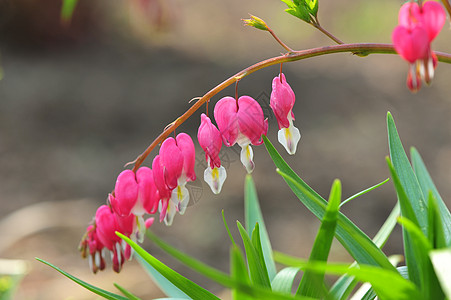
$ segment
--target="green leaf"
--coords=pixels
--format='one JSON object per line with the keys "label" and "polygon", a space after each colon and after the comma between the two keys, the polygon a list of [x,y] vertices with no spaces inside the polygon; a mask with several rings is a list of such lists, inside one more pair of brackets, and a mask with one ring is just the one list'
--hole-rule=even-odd
{"label": "green leaf", "polygon": [[308,23],[311,23],[311,16],[305,2],[300,3],[300,1],[296,0],[293,2],[289,0],[280,0],[285,3],[288,7],[285,11],[294,16]]}
{"label": "green leaf", "polygon": [[144,260],[138,253],[135,253],[135,257],[137,260],[146,271],[153,281],[160,289],[166,295],[172,298],[183,299],[190,299],[188,295],[187,295],[161,274],[151,265]]}
{"label": "green leaf", "polygon": [[[367,264],[379,266],[388,269],[394,270],[388,259],[380,249],[354,224],[345,216],[339,211],[336,232],[337,239],[357,262],[361,264]],[[299,199],[317,218],[322,219],[324,215],[326,204],[327,202],[312,189],[290,168],[267,138],[263,136],[264,143],[276,167],[280,169],[280,173],[294,193]]]}
{"label": "green leaf", "polygon": [[293,283],[296,275],[297,275],[300,270],[300,268],[296,267],[286,267],[276,274],[275,278],[272,280],[271,285],[273,290],[276,291],[283,293],[290,294],[292,290]]}
{"label": "green leaf", "polygon": [[[231,260],[231,275],[232,279],[245,285],[250,285],[250,280],[245,261],[242,253],[239,247],[234,244],[233,245],[230,252]],[[253,299],[247,295],[243,293],[238,289],[232,289],[232,299],[236,300],[240,300]]]}
{"label": "green leaf", "polygon": [[[396,172],[399,178],[400,183],[404,190],[418,222],[419,226],[425,235],[427,235],[427,205],[424,200],[425,198],[405,152],[397,131],[392,115],[387,112],[387,122],[390,157]],[[406,215],[411,220],[413,219]]]}
{"label": "green leaf", "polygon": [[74,11],[78,2],[78,0],[62,0],[61,17],[62,22],[67,23],[68,23],[71,21],[73,14]]}
{"label": "green leaf", "polygon": [[244,197],[245,213],[245,227],[249,235],[253,230],[257,222],[259,225],[260,237],[261,241],[261,245],[269,279],[272,280],[276,273],[276,267],[272,255],[272,249],[270,241],[261,211],[258,198],[257,193],[254,182],[251,175],[247,174],[245,181],[245,193]]}
{"label": "green leaf", "polygon": [[340,208],[345,204],[350,201],[371,191],[381,186],[389,181],[389,178],[387,178],[387,179],[369,188],[357,193],[354,195],[346,199],[340,204]]}
{"label": "green leaf", "polygon": [[[265,287],[260,287],[256,285],[246,285],[241,282],[243,281],[236,281],[226,274],[220,271],[208,266],[192,257],[185,254],[159,239],[159,238],[148,231],[147,236],[161,248],[169,254],[183,263],[192,269],[224,286],[234,289],[236,289],[256,299],[269,300],[283,300],[294,299],[294,297],[274,292]],[[143,252],[147,254],[146,256],[153,257],[138,245],[129,239],[119,233],[116,233],[135,249],[142,249],[138,252]],[[295,299],[312,299],[305,297],[298,297]],[[196,299],[209,299],[207,298],[193,298]],[[241,227],[243,231],[247,234],[245,230]]]}
{"label": "green leaf", "polygon": [[[332,243],[335,233],[340,202],[341,202],[341,184],[339,180],[335,180],[331,190],[328,204],[324,215],[310,255],[309,261],[327,261]],[[315,298],[321,298],[326,294],[327,290],[324,289],[324,273],[306,270],[301,280],[297,293],[299,295],[309,296]]]}
{"label": "green leaf", "polygon": [[230,230],[225,218],[224,211],[223,209],[221,212],[224,225],[231,241],[233,245],[237,245],[236,244]]}
{"label": "green leaf", "polygon": [[117,235],[121,238],[128,244],[148,263],[153,267],[162,275],[178,288],[191,298],[194,299],[220,299],[205,289],[201,287],[185,277],[176,272],[161,262],[143,249],[137,244],[127,237],[120,233],[116,232]]}
{"label": "green leaf", "polygon": [[[424,275],[421,270],[416,260],[421,260],[422,256],[420,252],[413,246],[416,242],[409,231],[408,232],[404,226],[403,229],[403,238],[405,257],[410,279],[416,284],[420,287],[424,284]],[[395,187],[400,205],[401,211],[401,215],[407,218],[414,224],[419,227],[419,224],[416,218],[415,213],[406,193],[401,183],[397,173],[391,161],[387,158],[387,163],[393,179],[393,183]]]}
{"label": "green leaf", "polygon": [[431,190],[434,196],[437,201],[440,213],[447,246],[451,246],[451,214],[441,197],[436,187],[433,182],[431,177],[425,166],[423,161],[419,153],[415,148],[411,148],[411,155],[412,163],[414,170],[424,196],[425,195],[428,195]]}
{"label": "green leaf", "polygon": [[139,300],[141,299],[137,297],[127,290],[118,284],[116,283],[114,283],[114,286],[120,291],[130,300]]}
{"label": "green leaf", "polygon": [[317,17],[318,7],[319,3],[318,0],[304,0],[308,9],[308,10],[315,18]]}
{"label": "green leaf", "polygon": [[107,291],[94,286],[66,272],[50,263],[39,258],[35,259],[51,267],[73,281],[90,291],[106,299],[113,300],[126,300],[128,299],[124,297]]}
{"label": "green leaf", "polygon": [[[268,272],[266,266],[262,248],[260,236],[259,224],[257,223],[256,222],[254,230],[252,231],[251,240],[253,246],[256,252],[259,262],[262,267],[264,273],[268,274]],[[268,279],[269,281],[269,276]]]}
{"label": "green leaf", "polygon": [[438,249],[447,247],[446,237],[445,236],[443,223],[437,201],[432,192],[430,190],[428,200],[428,232],[429,240],[433,249]]}
{"label": "green leaf", "polygon": [[252,243],[250,238],[248,234],[244,228],[238,220],[237,225],[242,238],[246,254],[249,269],[250,277],[252,281],[255,285],[259,285],[263,287],[271,288],[271,287],[268,275],[265,269],[262,265],[256,250]]}
{"label": "green leaf", "polygon": [[451,263],[451,247],[446,249],[434,250],[429,253],[430,258],[432,262],[434,269],[445,295],[447,299],[451,299],[451,267],[450,269]]}
{"label": "green leaf", "polygon": [[411,281],[404,279],[396,270],[389,270],[378,267],[367,265],[350,266],[346,264],[335,264],[320,262],[305,261],[294,257],[283,254],[279,252],[275,252],[274,257],[276,261],[285,265],[296,267],[299,267],[304,270],[308,270],[320,272],[325,272],[329,274],[341,275],[346,274],[353,277],[362,282],[370,282],[380,299],[415,300],[423,299],[415,285]]}

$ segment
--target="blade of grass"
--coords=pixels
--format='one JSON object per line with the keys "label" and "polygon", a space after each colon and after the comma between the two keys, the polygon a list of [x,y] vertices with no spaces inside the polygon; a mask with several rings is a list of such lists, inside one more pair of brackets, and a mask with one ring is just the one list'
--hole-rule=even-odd
{"label": "blade of grass", "polygon": [[[382,251],[372,242],[370,238],[366,235],[354,224],[345,216],[339,211],[336,232],[337,239],[358,263],[374,265],[389,269],[394,269]],[[299,199],[317,218],[322,219],[327,202],[322,198],[312,189],[290,168],[267,138],[263,136],[264,143],[274,163],[280,170],[282,176],[294,193]]]}
{"label": "blade of grass", "polygon": [[161,262],[143,249],[137,244],[131,240],[127,237],[120,233],[116,232],[117,235],[121,238],[128,244],[148,263],[173,284],[191,298],[194,299],[214,299],[218,300],[219,298],[214,295],[210,292],[183,276],[173,270]]}
{"label": "blade of grass", "polygon": [[[387,122],[390,156],[394,169],[399,177],[399,181],[405,192],[408,200],[412,208],[419,226],[425,235],[427,235],[427,203],[425,203],[425,198],[419,184],[416,176],[408,159],[397,131],[395,123],[392,116],[388,111],[387,116]],[[411,217],[405,216],[412,220],[414,220]]]}
{"label": "blade of grass", "polygon": [[412,163],[415,173],[420,185],[423,195],[428,195],[431,190],[437,202],[439,209],[444,231],[446,243],[447,247],[451,246],[451,213],[442,199],[436,187],[433,182],[431,177],[419,153],[415,148],[411,148],[411,155]]}
{"label": "blade of grass", "polygon": [[90,291],[106,299],[113,300],[128,300],[128,299],[124,297],[107,291],[94,286],[66,272],[50,263],[39,258],[35,259],[49,266],[68,278],[85,288]]}
{"label": "blade of grass", "polygon": [[244,246],[251,280],[255,285],[259,285],[263,287],[271,288],[271,287],[268,275],[261,263],[256,250],[252,243],[252,242],[247,232],[238,220],[237,224]]}
{"label": "blade of grass", "polygon": [[116,283],[114,283],[114,286],[130,300],[139,300],[141,299],[137,297],[127,290],[118,284]]}
{"label": "blade of grass", "polygon": [[[231,276],[235,281],[243,283],[245,285],[250,285],[250,280],[245,261],[243,255],[240,248],[234,244],[231,248],[230,253],[231,259],[230,257],[231,269]],[[237,300],[242,300],[253,299],[236,288],[232,290],[232,299]]]}
{"label": "blade of grass", "polygon": [[291,294],[292,289],[294,280],[296,275],[300,272],[300,268],[296,267],[286,267],[276,274],[276,275],[272,282],[271,281],[272,289],[275,291],[281,292],[282,293]]}
{"label": "blade of grass", "polygon": [[341,275],[346,274],[354,277],[361,282],[370,282],[380,299],[415,300],[423,299],[416,286],[410,281],[405,279],[396,271],[389,270],[374,266],[366,265],[360,265],[351,267],[347,264],[340,264],[320,262],[305,261],[279,252],[274,252],[275,261],[288,266],[299,267],[304,270],[310,270],[320,272],[325,272],[329,274]]}
{"label": "blade of grass", "polygon": [[443,223],[438,205],[437,200],[434,196],[432,191],[430,190],[428,200],[428,224],[429,224],[428,228],[428,232],[429,240],[433,249],[446,248],[447,244],[444,229]]}
{"label": "blade of grass", "polygon": [[[259,223],[256,223],[251,236],[251,241],[257,255],[257,257],[262,268],[264,273],[268,274],[267,268],[265,262],[260,236]],[[270,281],[269,277],[268,275],[268,280]]]}
{"label": "blade of grass", "polygon": [[274,261],[272,257],[272,248],[263,218],[260,207],[256,189],[252,176],[248,174],[245,179],[245,195],[244,199],[245,207],[245,228],[250,235],[254,228],[256,223],[258,223],[260,228],[260,233],[261,245],[269,279],[272,280],[276,273],[276,267]]}
{"label": "blade of grass", "polygon": [[[339,180],[335,180],[332,186],[328,204],[326,208],[324,216],[321,222],[320,228],[314,242],[310,256],[309,261],[327,261],[332,243],[334,237],[341,198],[341,184]],[[324,288],[324,278],[325,274],[320,272],[314,272],[306,270],[303,275],[298,289],[296,294],[299,295],[309,296],[315,298],[323,298],[327,292]]]}
{"label": "blade of grass", "polygon": [[135,253],[135,257],[140,264],[146,271],[152,280],[159,288],[164,294],[172,298],[183,299],[189,299],[191,298],[187,295],[166,278],[151,265],[144,260],[138,253]]}
{"label": "blade of grass", "polygon": [[360,192],[359,192],[352,196],[346,199],[340,204],[340,208],[345,204],[350,201],[371,191],[383,185],[389,181],[389,178],[387,178],[387,179],[375,185]]}

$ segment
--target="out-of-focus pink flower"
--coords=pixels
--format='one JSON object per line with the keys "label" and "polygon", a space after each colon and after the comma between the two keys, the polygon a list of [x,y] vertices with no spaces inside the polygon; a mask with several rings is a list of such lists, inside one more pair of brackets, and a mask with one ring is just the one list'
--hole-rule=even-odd
{"label": "out-of-focus pink flower", "polygon": [[279,141],[285,148],[290,155],[295,154],[298,143],[301,137],[299,130],[292,124],[295,118],[292,109],[295,103],[295,94],[286,80],[285,76],[282,72],[280,75],[275,77],[272,82],[272,90],[270,100],[270,105],[276,117],[279,126],[278,139]]}
{"label": "out-of-focus pink flower", "polygon": [[154,173],[154,178],[155,184],[159,190],[160,200],[158,208],[160,212],[160,222],[164,220],[166,225],[171,225],[176,211],[183,215],[189,202],[189,192],[185,186],[187,182],[196,180],[196,175],[194,170],[195,160],[195,149],[194,144],[190,136],[185,133],[179,133],[175,139],[171,137],[165,140],[160,148],[159,155],[155,157],[152,166]]}
{"label": "out-of-focus pink flower", "polygon": [[106,265],[105,263],[104,250],[103,252],[104,246],[97,236],[96,229],[94,225],[88,225],[85,236],[80,245],[80,249],[82,253],[82,257],[85,258],[87,257],[88,259],[89,266],[93,273],[97,273],[100,270],[104,270]]}
{"label": "out-of-focus pink flower", "polygon": [[410,90],[414,91],[418,91],[421,86],[420,78],[424,80],[429,85],[434,75],[434,70],[436,66],[436,62],[430,45],[441,30],[446,20],[446,13],[440,3],[433,1],[425,1],[421,7],[415,2],[407,2],[400,9],[398,17],[399,24],[394,30],[392,34],[392,38],[396,51],[410,64],[408,73],[407,84]]}
{"label": "out-of-focus pink flower", "polygon": [[204,172],[204,179],[208,184],[215,195],[216,194],[220,193],[223,184],[227,176],[225,168],[221,166],[221,162],[219,157],[219,153],[222,146],[222,142],[221,135],[218,129],[212,123],[209,117],[202,113],[201,118],[201,123],[198,130],[198,140],[200,145],[205,152],[205,155],[208,166]]}
{"label": "out-of-focus pink flower", "polygon": [[252,172],[254,167],[253,158],[253,152],[250,145],[260,145],[263,141],[261,136],[267,133],[268,125],[267,121],[264,117],[262,109],[256,100],[248,96],[242,96],[237,100],[231,97],[225,97],[218,101],[214,109],[214,116],[221,134],[224,144],[229,147],[238,143],[242,149],[240,158],[248,173]]}

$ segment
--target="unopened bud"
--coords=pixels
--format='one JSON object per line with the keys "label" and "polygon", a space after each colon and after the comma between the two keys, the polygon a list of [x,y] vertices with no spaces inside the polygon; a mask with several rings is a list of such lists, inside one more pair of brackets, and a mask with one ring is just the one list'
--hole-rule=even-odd
{"label": "unopened bud", "polygon": [[242,19],[242,20],[244,23],[244,25],[250,26],[261,30],[268,31],[268,28],[264,20],[258,17],[251,15],[250,14],[250,19]]}

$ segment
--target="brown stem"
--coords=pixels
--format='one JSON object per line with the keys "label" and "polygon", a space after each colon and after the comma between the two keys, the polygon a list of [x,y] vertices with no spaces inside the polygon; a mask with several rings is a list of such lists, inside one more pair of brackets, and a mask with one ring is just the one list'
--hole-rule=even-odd
{"label": "brown stem", "polygon": [[447,11],[449,16],[451,17],[451,6],[449,1],[447,0],[442,0],[442,2],[445,7]]}
{"label": "brown stem", "polygon": [[343,44],[345,43],[336,37],[331,33],[321,26],[318,21],[315,22],[311,23],[312,25],[323,33],[331,39],[338,44]]}
{"label": "brown stem", "polygon": [[[397,54],[392,44],[343,44],[296,51],[291,53],[267,59],[257,63],[241,71],[230,77],[212,89],[197,101],[182,115],[178,118],[159,135],[148,147],[143,153],[136,158],[134,166],[132,170],[136,172],[137,170],[155,147],[166,139],[171,132],[172,132],[184,122],[200,108],[207,101],[224,89],[232,84],[257,71],[264,68],[282,63],[296,61],[313,57],[336,53],[349,52],[353,53],[376,54]],[[439,61],[446,63],[451,64],[451,53],[435,52]]]}
{"label": "brown stem", "polygon": [[272,29],[267,26],[268,27],[266,27],[269,32],[280,45],[289,52],[295,52],[289,47],[282,41],[276,36]]}

